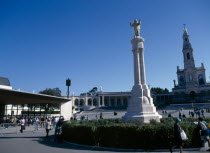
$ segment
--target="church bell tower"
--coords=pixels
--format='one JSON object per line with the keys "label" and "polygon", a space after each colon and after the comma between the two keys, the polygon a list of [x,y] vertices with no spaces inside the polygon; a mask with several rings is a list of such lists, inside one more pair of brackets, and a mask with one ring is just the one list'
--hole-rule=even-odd
{"label": "church bell tower", "polygon": [[183,51],[184,61],[184,69],[193,68],[194,70],[195,66],[195,65],[193,53],[193,49],[190,42],[188,32],[187,34],[187,30],[184,26],[183,41],[183,49],[182,53]]}
{"label": "church bell tower", "polygon": [[[179,67],[177,67],[177,75],[178,83],[177,85],[175,84],[173,89],[172,89],[174,93],[183,93],[191,95],[191,99],[195,100],[195,94],[202,92],[203,92],[210,89],[210,84],[207,82],[206,81],[205,68],[203,63],[202,62],[200,67],[195,67],[195,63],[194,59],[193,50],[192,46],[190,42],[189,35],[186,28],[184,26],[183,32],[184,30],[183,34],[182,39],[183,37],[183,49],[182,49],[184,60],[184,69],[179,69]],[[185,99],[186,100],[182,102],[184,102],[187,100]]]}

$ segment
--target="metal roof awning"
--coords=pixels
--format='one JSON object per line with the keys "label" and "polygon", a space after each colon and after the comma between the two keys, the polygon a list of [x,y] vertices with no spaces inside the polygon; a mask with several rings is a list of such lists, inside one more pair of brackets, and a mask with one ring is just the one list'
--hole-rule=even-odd
{"label": "metal roof awning", "polygon": [[21,91],[6,89],[0,89],[0,104],[29,104],[38,103],[36,104],[45,103],[61,103],[65,102],[70,101],[70,99],[59,97],[47,95],[40,94],[34,93],[25,92]]}

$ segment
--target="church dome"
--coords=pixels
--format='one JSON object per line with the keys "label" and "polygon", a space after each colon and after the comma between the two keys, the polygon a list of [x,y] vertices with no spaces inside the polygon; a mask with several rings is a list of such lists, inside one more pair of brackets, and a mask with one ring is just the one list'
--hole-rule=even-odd
{"label": "church dome", "polygon": [[9,86],[10,86],[10,82],[8,78],[0,77],[0,85]]}

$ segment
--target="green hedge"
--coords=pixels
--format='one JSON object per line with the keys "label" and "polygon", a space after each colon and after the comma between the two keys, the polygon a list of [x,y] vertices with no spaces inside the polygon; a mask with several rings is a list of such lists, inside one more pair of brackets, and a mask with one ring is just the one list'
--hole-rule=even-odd
{"label": "green hedge", "polygon": [[[173,140],[173,127],[174,121],[170,118],[161,119],[160,123],[153,121],[149,124],[124,122],[119,119],[110,119],[87,121],[79,121],[65,122],[63,128],[63,136],[65,140],[76,143],[81,144],[88,145],[106,147],[119,148],[146,149],[144,150],[153,149],[168,149],[171,144]],[[196,119],[182,119],[181,126],[186,133],[189,139],[185,143],[185,147],[190,148],[200,147],[201,145],[199,134],[195,125],[191,123]],[[208,118],[207,121],[210,121]]]}

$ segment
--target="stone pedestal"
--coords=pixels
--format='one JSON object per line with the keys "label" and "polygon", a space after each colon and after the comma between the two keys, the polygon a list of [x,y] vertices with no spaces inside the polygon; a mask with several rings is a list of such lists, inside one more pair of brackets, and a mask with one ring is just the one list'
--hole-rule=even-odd
{"label": "stone pedestal", "polygon": [[151,119],[156,119],[154,120],[160,121],[160,117],[161,119],[163,117],[157,113],[156,108],[153,103],[153,100],[150,94],[150,90],[146,84],[146,79],[144,61],[144,52],[143,54],[144,48],[144,40],[142,37],[138,36],[131,40],[132,46],[132,50],[134,58],[134,85],[131,92],[131,98],[128,104],[128,106],[127,113],[121,118],[124,120],[132,120],[136,121],[137,120],[141,122],[146,123],[150,122]]}

